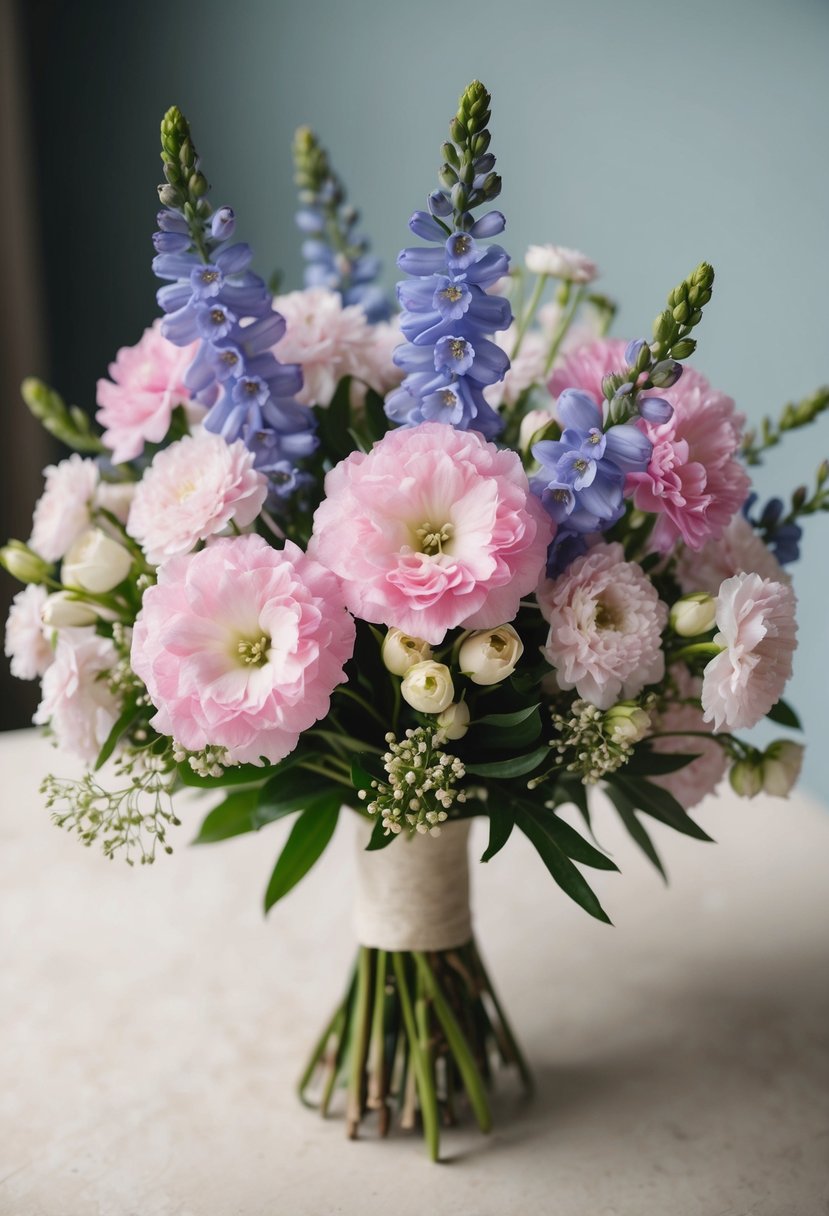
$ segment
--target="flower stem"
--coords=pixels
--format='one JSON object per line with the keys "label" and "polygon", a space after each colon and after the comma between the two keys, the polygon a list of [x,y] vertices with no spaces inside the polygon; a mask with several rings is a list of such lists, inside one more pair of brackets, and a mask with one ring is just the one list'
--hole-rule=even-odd
{"label": "flower stem", "polygon": [[522,314],[519,324],[514,346],[510,356],[511,360],[515,360],[519,352],[527,330],[535,314],[549,276],[541,273],[537,278],[533,291],[526,309]]}
{"label": "flower stem", "polygon": [[[578,309],[586,293],[586,288],[582,287],[575,292],[570,307],[566,308],[567,302],[567,295],[563,301],[566,309],[550,347],[546,358],[544,372],[545,377],[549,374]],[[569,297],[569,283],[567,289]]]}

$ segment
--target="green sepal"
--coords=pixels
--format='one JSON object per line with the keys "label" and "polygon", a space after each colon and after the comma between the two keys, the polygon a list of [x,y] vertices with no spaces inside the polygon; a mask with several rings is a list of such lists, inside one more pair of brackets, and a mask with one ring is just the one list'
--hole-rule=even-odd
{"label": "green sepal", "polygon": [[314,865],[327,846],[334,832],[340,810],[341,799],[337,790],[328,792],[317,807],[305,809],[298,817],[276,862],[266,889],[264,900],[264,909],[266,913],[296,885]]}
{"label": "green sepal", "polygon": [[766,717],[777,724],[792,729],[799,730],[803,730],[799,717],[793,709],[785,700],[781,699],[767,712]]}

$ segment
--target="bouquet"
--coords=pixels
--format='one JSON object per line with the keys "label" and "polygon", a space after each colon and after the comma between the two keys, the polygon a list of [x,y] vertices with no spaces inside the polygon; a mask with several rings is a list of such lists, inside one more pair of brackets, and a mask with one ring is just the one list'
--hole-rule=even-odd
{"label": "bouquet", "polygon": [[133,865],[167,853],[180,822],[171,799],[182,786],[217,795],[195,839],[213,843],[293,817],[264,896],[266,911],[283,898],[321,856],[345,807],[358,826],[357,962],[341,1003],[320,1038],[301,1081],[302,1098],[326,1111],[342,1089],[349,1135],[371,1111],[384,1135],[397,1113],[404,1127],[420,1122],[432,1157],[439,1155],[439,1128],[468,1104],[483,1131],[491,1124],[486,1086],[499,1061],[531,1078],[471,931],[466,836],[472,815],[488,820],[487,862],[522,831],[556,884],[594,918],[609,920],[584,871],[617,869],[592,836],[588,791],[599,784],[639,849],[663,870],[646,825],[653,819],[697,840],[709,839],[689,813],[727,775],[737,793],[787,795],[799,775],[803,746],[787,735],[761,750],[738,735],[766,716],[793,731],[800,723],[782,697],[796,644],[795,595],[786,567],[797,557],[801,519],[829,508],[829,466],[823,461],[814,486],[758,507],[747,470],[784,436],[829,408],[826,388],[748,432],[733,400],[687,363],[713,292],[714,270],[703,262],[671,291],[647,338],[608,338],[616,306],[596,289],[597,268],[583,253],[550,244],[531,247],[519,272],[497,239],[506,228],[490,135],[490,93],[473,81],[450,124],[436,186],[408,224],[418,243],[400,252],[396,314],[378,282],[379,267],[327,154],[311,131],[300,129],[294,147],[306,285],[281,296],[256,273],[230,206],[213,207],[187,122],[176,107],[161,122],[163,172],[153,265],[162,317],[117,356],[97,386],[97,423],[38,380],[23,383],[25,403],[73,454],[47,469],[29,540],[2,549],[4,567],[24,583],[8,618],[4,644],[15,676],[43,681],[36,721],[87,767],[80,780],[48,777],[42,791],[56,823]]}

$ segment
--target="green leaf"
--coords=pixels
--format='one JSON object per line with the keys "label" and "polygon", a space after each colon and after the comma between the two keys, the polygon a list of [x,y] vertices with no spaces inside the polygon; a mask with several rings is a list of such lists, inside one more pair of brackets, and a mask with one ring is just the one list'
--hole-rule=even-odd
{"label": "green leaf", "polygon": [[681,833],[702,841],[711,842],[712,838],[692,820],[680,803],[666,790],[650,782],[640,778],[629,778],[616,774],[607,777],[607,784],[619,788],[629,799],[633,807],[640,810]]}
{"label": "green leaf", "polygon": [[98,771],[111,756],[120,738],[139,715],[135,703],[131,701],[124,709],[112,727],[97,757],[93,771]]}
{"label": "green leaf", "polygon": [[326,455],[335,463],[350,455],[357,446],[349,430],[351,413],[350,393],[351,377],[347,376],[340,380],[330,404],[326,407],[315,407],[313,411],[317,419],[319,436]]}
{"label": "green leaf", "polygon": [[526,720],[541,706],[538,702],[511,713],[502,713],[490,714],[476,720],[470,724],[475,727],[482,726],[507,727],[513,726]]}
{"label": "green leaf", "polygon": [[465,764],[466,773],[477,776],[507,779],[521,776],[531,773],[544,760],[550,758],[551,752],[549,746],[545,745],[527,754],[516,756],[505,760],[475,764]]}
{"label": "green leaf", "polygon": [[560,818],[552,811],[536,810],[535,813],[540,825],[571,859],[594,868],[609,871],[618,871],[618,867],[606,854],[586,840],[577,830]]}
{"label": "green leaf", "polygon": [[652,750],[649,746],[643,744],[636,748],[628,761],[624,766],[624,774],[646,776],[644,777],[666,775],[680,770],[699,758],[699,753],[663,753]]}
{"label": "green leaf", "polygon": [[666,884],[668,880],[667,874],[659,856],[646,830],[637,817],[633,806],[621,790],[608,787],[606,791],[608,796],[615,806],[626,829],[634,841],[659,872]]}
{"label": "green leaf", "polygon": [[366,392],[364,410],[366,435],[372,443],[380,439],[390,428],[391,424],[385,413],[383,398],[370,389]]}
{"label": "green leaf", "polygon": [[519,718],[514,724],[501,726],[485,725],[479,722],[475,727],[474,738],[475,744],[483,748],[509,749],[513,750],[529,746],[539,738],[542,728],[540,709],[536,706],[516,714],[492,715],[492,717]]}
{"label": "green leaf", "polygon": [[378,815],[374,824],[369,842],[366,846],[366,851],[378,851],[385,848],[395,840],[397,834],[390,832],[386,833],[383,827],[382,817]]}
{"label": "green leaf", "polygon": [[532,804],[522,803],[515,807],[516,823],[532,843],[554,880],[562,890],[591,915],[605,923],[611,923],[594,892],[575,865],[552,836],[539,823],[536,809]]}
{"label": "green leaf", "polygon": [[259,794],[259,789],[246,789],[233,792],[206,816],[192,844],[214,843],[254,830],[253,814],[256,808]]}
{"label": "green leaf", "polygon": [[368,794],[372,793],[372,780],[387,782],[387,775],[380,759],[376,754],[363,752],[352,756],[351,767],[352,782],[356,791],[365,790]]}
{"label": "green leaf", "polygon": [[791,729],[802,730],[802,726],[799,717],[791,706],[785,700],[781,699],[768,711],[766,716],[775,723]]}
{"label": "green leaf", "polygon": [[272,872],[264,898],[264,909],[266,913],[297,884],[314,865],[328,844],[335,829],[340,809],[340,796],[335,790],[327,794],[327,800],[318,806],[304,810],[295,823]]}
{"label": "green leaf", "polygon": [[512,832],[515,822],[514,815],[502,805],[492,805],[488,803],[486,812],[489,818],[490,826],[488,846],[481,857],[481,862],[488,862],[504,847]]}
{"label": "green leaf", "polygon": [[285,771],[276,772],[258,793],[258,801],[253,817],[254,827],[258,828],[295,811],[317,810],[327,805],[332,797],[341,805],[345,791],[339,785],[329,782],[317,772],[303,769],[297,765]]}

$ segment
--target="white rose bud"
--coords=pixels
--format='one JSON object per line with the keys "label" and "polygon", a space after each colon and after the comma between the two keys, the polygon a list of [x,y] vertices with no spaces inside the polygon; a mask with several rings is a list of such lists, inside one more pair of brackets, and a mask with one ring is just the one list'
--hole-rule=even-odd
{"label": "white rose bud", "polygon": [[10,575],[19,581],[25,583],[41,583],[51,574],[53,569],[51,564],[46,562],[36,553],[26,545],[17,540],[12,540],[0,550],[0,565],[7,570]]}
{"label": "white rose bud", "polygon": [[605,732],[613,743],[635,745],[647,736],[651,728],[650,714],[632,702],[620,702],[609,709],[604,716]]}
{"label": "white rose bud", "polygon": [[420,712],[434,714],[439,714],[451,704],[454,698],[454,688],[450,671],[445,665],[431,660],[416,663],[408,669],[402,681],[401,688],[402,696],[411,707]]}
{"label": "white rose bud", "polygon": [[397,628],[390,628],[383,641],[381,651],[382,660],[387,669],[395,675],[402,676],[415,664],[431,659],[432,653],[430,645],[421,639],[407,635]]}
{"label": "white rose bud", "polygon": [[475,683],[481,685],[490,685],[500,682],[512,674],[524,650],[520,637],[511,625],[502,625],[495,629],[472,632],[463,642],[459,651],[459,664],[461,671]]}
{"label": "white rose bud", "polygon": [[732,767],[729,774],[730,783],[735,792],[742,797],[753,798],[763,789],[763,776],[761,767],[747,760],[739,760]]}
{"label": "white rose bud", "polygon": [[670,622],[674,632],[683,637],[693,637],[708,633],[714,626],[716,622],[717,599],[705,593],[696,593],[682,598],[673,605],[670,612]]}
{"label": "white rose bud", "polygon": [[458,740],[464,737],[467,732],[470,719],[470,712],[466,702],[462,701],[451,704],[439,714],[437,721],[448,740]]}
{"label": "white rose bud", "polygon": [[801,744],[786,740],[778,740],[769,745],[764,754],[761,771],[763,792],[778,797],[787,797],[799,778],[805,749]]}
{"label": "white rose bud", "polygon": [[75,587],[96,594],[102,594],[111,590],[123,581],[131,571],[133,563],[132,557],[126,548],[99,529],[88,529],[82,533],[72,545],[65,556],[62,564],[61,581],[66,587]]}
{"label": "white rose bud", "polygon": [[82,627],[94,624],[98,618],[95,609],[90,605],[73,598],[71,594],[66,592],[57,592],[48,597],[41,611],[41,618],[45,626],[57,629],[64,628]]}

